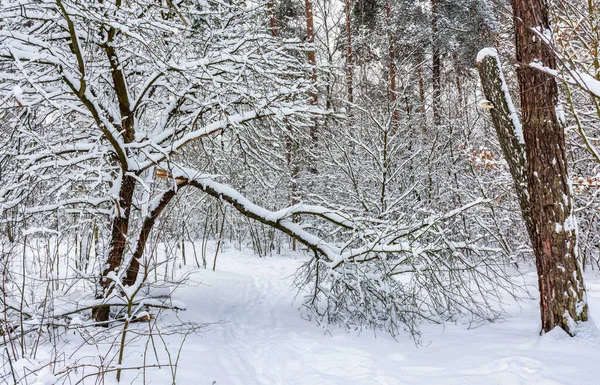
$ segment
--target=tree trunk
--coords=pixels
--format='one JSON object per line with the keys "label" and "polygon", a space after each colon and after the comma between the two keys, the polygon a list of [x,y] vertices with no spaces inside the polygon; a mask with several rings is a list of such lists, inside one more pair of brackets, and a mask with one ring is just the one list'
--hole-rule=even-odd
{"label": "tree trunk", "polygon": [[269,27],[271,34],[273,37],[277,37],[279,34],[275,12],[275,0],[270,0],[267,4],[267,9],[269,20]]}
{"label": "tree trunk", "polygon": [[[104,298],[112,291],[112,280],[107,277],[108,273],[113,272],[121,266],[127,245],[126,242],[128,231],[133,196],[135,189],[135,179],[130,176],[123,176],[122,183],[120,191],[116,217],[113,220],[111,226],[111,240],[109,246],[110,247],[107,261],[101,277],[101,283],[102,293],[98,293],[98,298]],[[95,321],[100,322],[108,321],[109,317],[109,306],[100,306],[92,309],[92,317]]]}
{"label": "tree trunk", "polygon": [[545,0],[512,0],[515,25],[516,58],[520,65],[517,72],[520,89],[524,137],[528,164],[528,186],[533,224],[533,245],[538,273],[542,329],[545,333],[557,326],[574,336],[576,323],[588,320],[588,310],[585,289],[577,252],[576,220],[573,214],[573,205],[567,170],[564,131],[557,118],[555,108],[557,101],[557,84],[553,77],[529,67],[529,63],[536,61],[549,68],[555,68],[555,59],[550,49],[531,29],[540,27],[542,31],[549,30],[548,8]]}
{"label": "tree trunk", "polygon": [[132,257],[124,277],[122,281],[124,286],[133,286],[137,281],[140,265],[139,261],[142,259],[148,239],[159,215],[163,212],[170,202],[176,195],[179,190],[185,186],[187,182],[179,182],[173,187],[163,194],[157,205],[150,211],[143,221],[135,247],[132,253]]}
{"label": "tree trunk", "polygon": [[[115,216],[112,220],[111,227],[111,238],[108,258],[100,280],[103,293],[101,298],[106,298],[113,289],[112,280],[107,277],[108,273],[115,272],[122,265],[127,243],[128,230],[132,204],[136,183],[136,178],[127,174],[129,170],[126,160],[121,158],[121,183]],[[114,40],[117,35],[117,29],[111,26],[106,33],[106,42],[103,47],[111,68],[112,86],[118,103],[121,120],[121,135],[124,143],[131,143],[135,138],[134,122],[135,116],[132,112],[130,103],[126,77],[123,71],[123,67],[115,48]],[[92,318],[99,322],[108,321],[109,315],[109,306],[100,306],[92,309]],[[121,7],[119,2],[116,7]]]}
{"label": "tree trunk", "polygon": [[477,64],[485,97],[492,107],[490,110],[494,127],[504,156],[507,161],[517,195],[523,218],[531,241],[534,242],[533,224],[527,188],[527,178],[528,172],[522,128],[504,79],[500,63],[496,52],[490,49],[485,49],[479,53]]}
{"label": "tree trunk", "polygon": [[[309,95],[311,104],[316,106],[318,103],[318,98],[316,90],[317,84],[317,75],[315,42],[314,21],[312,0],[305,0],[306,28],[306,42],[310,45],[307,51],[307,58],[310,69],[310,78],[314,88]],[[310,135],[314,145],[317,140],[317,120],[315,119],[314,123],[311,127]]]}
{"label": "tree trunk", "polygon": [[418,73],[419,95],[420,107],[420,111],[423,116],[425,115],[425,92],[424,85],[423,68],[423,64],[421,61],[418,66]]}
{"label": "tree trunk", "polygon": [[345,12],[346,34],[346,63],[345,68],[346,76],[347,94],[348,102],[353,103],[353,77],[352,58],[352,35],[351,12],[352,12],[351,5],[351,0],[345,0]]}
{"label": "tree trunk", "polygon": [[392,16],[392,7],[391,0],[386,0],[386,23],[388,34],[388,45],[389,67],[389,81],[390,103],[392,110],[392,128],[396,129],[398,124],[399,114],[396,106],[397,96],[396,77],[395,54],[395,49],[393,40],[391,16]]}
{"label": "tree trunk", "polygon": [[441,125],[441,45],[439,33],[438,18],[438,4],[439,0],[431,0],[432,22],[431,20],[432,34],[432,72],[433,102],[432,100],[433,109],[434,125]]}

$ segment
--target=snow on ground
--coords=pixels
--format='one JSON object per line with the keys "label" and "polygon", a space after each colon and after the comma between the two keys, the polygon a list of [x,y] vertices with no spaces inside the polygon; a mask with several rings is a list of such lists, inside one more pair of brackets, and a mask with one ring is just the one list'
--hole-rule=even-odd
{"label": "snow on ground", "polygon": [[[600,384],[600,337],[593,327],[576,338],[569,338],[563,332],[556,330],[544,336],[538,336],[538,311],[534,302],[511,308],[513,317],[505,321],[470,329],[465,325],[427,325],[423,327],[422,345],[417,347],[408,335],[400,335],[396,340],[385,334],[368,331],[349,333],[333,326],[326,334],[322,328],[301,318],[289,277],[301,262],[298,258],[280,256],[263,258],[230,251],[219,256],[217,271],[201,270],[193,273],[191,278],[200,284],[181,288],[175,294],[176,299],[186,302],[188,310],[177,315],[180,319],[213,324],[201,334],[189,336],[180,350],[176,384],[189,385],[332,385],[487,384],[540,384]],[[588,276],[588,286],[592,314],[600,320],[600,279]],[[124,367],[140,364],[146,339],[128,345]],[[171,384],[171,370],[163,368],[146,370],[146,384]],[[179,334],[164,337],[171,351],[171,360],[176,360],[182,338]],[[141,371],[133,370],[125,373],[123,384],[143,384]],[[157,341],[157,351],[164,365],[166,358]],[[76,354],[84,355],[93,353],[88,346]],[[112,383],[114,375],[108,374],[107,383]]]}

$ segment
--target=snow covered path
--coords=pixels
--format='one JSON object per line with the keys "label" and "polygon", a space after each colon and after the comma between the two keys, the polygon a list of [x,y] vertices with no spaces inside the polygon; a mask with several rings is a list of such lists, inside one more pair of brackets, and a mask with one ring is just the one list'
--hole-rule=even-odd
{"label": "snow covered path", "polygon": [[[202,282],[200,286],[181,288],[175,297],[187,303],[188,311],[179,314],[179,318],[202,322],[220,322],[199,336],[190,336],[183,346],[180,357],[177,383],[184,385],[292,385],[296,384],[319,385],[491,384],[600,384],[600,337],[594,332],[571,339],[558,330],[542,337],[537,335],[538,319],[536,304],[525,304],[522,312],[515,308],[514,317],[504,322],[487,325],[469,331],[465,325],[426,325],[423,329],[422,346],[417,347],[407,335],[401,335],[396,341],[382,332],[375,337],[372,332],[349,333],[333,327],[328,334],[314,323],[301,319],[294,300],[294,290],[290,288],[291,276],[300,261],[285,257],[260,258],[229,252],[219,256],[217,271],[203,270],[193,274],[193,280]],[[592,314],[600,320],[600,280],[588,277]],[[164,370],[150,370],[155,384],[170,384],[170,372]],[[169,336],[170,345],[176,352],[180,337]]]}

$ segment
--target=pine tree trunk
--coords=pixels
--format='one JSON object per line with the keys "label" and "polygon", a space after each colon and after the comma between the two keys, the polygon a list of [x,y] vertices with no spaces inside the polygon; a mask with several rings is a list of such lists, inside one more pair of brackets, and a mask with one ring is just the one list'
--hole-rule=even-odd
{"label": "pine tree trunk", "polygon": [[391,0],[386,0],[386,20],[388,35],[388,45],[389,67],[389,83],[390,103],[392,110],[392,125],[393,129],[397,128],[399,118],[399,114],[396,105],[397,98],[396,79],[395,50],[391,28],[392,26],[391,18],[392,14],[392,7]]}
{"label": "pine tree trunk", "polygon": [[276,37],[280,34],[279,33],[275,12],[275,2],[274,0],[270,0],[267,4],[267,8],[269,20],[269,27],[272,37]]}
{"label": "pine tree trunk", "polygon": [[531,29],[540,28],[544,31],[549,29],[548,9],[545,0],[511,0],[515,21],[515,39],[517,60],[520,64],[517,72],[520,89],[524,137],[528,164],[528,187],[534,234],[533,247],[536,258],[540,296],[542,331],[547,332],[558,326],[574,336],[576,323],[588,320],[588,310],[584,284],[577,253],[576,222],[573,212],[573,204],[567,170],[564,131],[557,118],[555,108],[557,101],[557,85],[554,78],[530,67],[529,63],[536,61],[550,68],[555,68],[555,59],[551,51]]}
{"label": "pine tree trunk", "polygon": [[[306,41],[310,46],[307,52],[307,58],[310,69],[310,78],[314,88],[309,95],[311,104],[316,106],[318,103],[318,97],[316,92],[317,80],[317,75],[315,43],[314,18],[312,0],[305,0],[306,28]],[[311,130],[311,138],[315,144],[317,140],[317,121],[316,118]]]}
{"label": "pine tree trunk", "polygon": [[421,61],[418,66],[419,93],[420,107],[420,112],[424,118],[425,115],[425,92],[424,85],[423,68],[423,64]]}
{"label": "pine tree trunk", "polygon": [[432,18],[431,24],[432,30],[432,67],[433,105],[433,111],[434,123],[436,126],[441,124],[441,45],[439,33],[438,17],[438,4],[439,0],[431,0]]}
{"label": "pine tree trunk", "polygon": [[353,61],[352,52],[352,41],[351,6],[351,0],[345,0],[345,12],[346,34],[346,63],[345,68],[346,76],[347,94],[348,102],[353,103],[354,100],[353,95],[353,76],[352,59]]}

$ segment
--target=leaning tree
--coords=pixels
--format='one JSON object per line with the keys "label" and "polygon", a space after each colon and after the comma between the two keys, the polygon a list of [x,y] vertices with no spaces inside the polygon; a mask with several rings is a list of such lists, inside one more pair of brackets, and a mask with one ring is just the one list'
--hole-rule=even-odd
{"label": "leaning tree", "polygon": [[493,121],[506,158],[508,162],[534,251],[538,276],[542,332],[548,332],[557,326],[574,336],[578,324],[588,320],[588,308],[584,283],[578,254],[577,223],[574,213],[572,188],[568,173],[564,128],[557,115],[558,91],[556,77],[556,54],[552,45],[548,6],[545,1],[537,0],[529,1],[513,0],[512,5],[515,24],[516,57],[519,64],[517,71],[520,93],[522,125],[510,98],[497,53],[491,49],[482,50],[478,56],[478,64],[485,94],[488,99],[485,104],[491,108]]}

